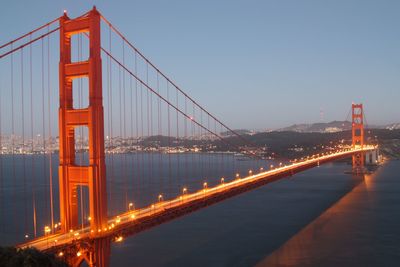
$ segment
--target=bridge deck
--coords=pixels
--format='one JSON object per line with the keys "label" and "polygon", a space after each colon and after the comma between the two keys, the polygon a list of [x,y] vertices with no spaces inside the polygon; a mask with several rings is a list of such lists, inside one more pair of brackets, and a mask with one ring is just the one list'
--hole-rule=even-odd
{"label": "bridge deck", "polygon": [[109,226],[98,233],[94,233],[89,227],[66,233],[57,233],[41,237],[19,245],[19,247],[35,247],[40,250],[60,250],[75,243],[95,238],[111,238],[117,241],[121,240],[122,236],[126,236],[134,234],[184,215],[199,209],[260,186],[289,176],[324,163],[348,157],[356,153],[370,151],[377,148],[373,146],[366,146],[363,148],[347,149],[328,154],[310,158],[302,161],[293,162],[292,164],[280,167],[221,184],[211,188],[206,188],[193,193],[188,193],[171,200],[162,201],[145,208],[139,209],[124,213],[109,219]]}

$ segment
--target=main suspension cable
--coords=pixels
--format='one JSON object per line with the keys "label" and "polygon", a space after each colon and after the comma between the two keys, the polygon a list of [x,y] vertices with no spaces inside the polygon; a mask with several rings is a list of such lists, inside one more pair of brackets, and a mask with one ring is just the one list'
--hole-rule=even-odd
{"label": "main suspension cable", "polygon": [[110,29],[111,29],[121,38],[138,54],[153,68],[173,86],[181,93],[197,106],[204,112],[209,116],[215,120],[230,132],[232,133],[240,139],[247,144],[255,145],[254,144],[254,143],[248,140],[238,133],[226,125],[206,110],[201,106],[193,99],[188,95],[178,86],[171,80],[146,57],[130,42],[126,39],[124,35],[105,18],[104,16],[100,15],[102,19],[105,23],[109,25]]}
{"label": "main suspension cable", "polygon": [[[238,146],[230,142],[215,132],[214,132],[202,125],[193,118],[186,114],[179,107],[174,105],[161,95],[158,93],[141,79],[125,66],[110,53],[110,52],[103,48],[100,49],[116,63],[124,69],[131,75],[141,84],[147,88],[150,91],[176,110],[179,113],[184,117],[192,121],[200,127],[202,128],[212,135],[213,135],[227,144],[231,146],[235,147],[239,150],[240,150]],[[244,153],[250,156],[252,156],[256,158],[260,158],[261,157],[252,151],[245,151]],[[216,123],[217,122],[223,126],[223,124],[216,119],[214,119]],[[207,113],[209,116],[213,118],[208,112],[203,109],[203,111]]]}

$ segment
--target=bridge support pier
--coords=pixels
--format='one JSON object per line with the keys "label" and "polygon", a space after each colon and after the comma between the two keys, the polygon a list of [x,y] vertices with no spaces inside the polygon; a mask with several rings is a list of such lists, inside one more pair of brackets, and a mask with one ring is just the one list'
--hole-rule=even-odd
{"label": "bridge support pier", "polygon": [[91,267],[108,267],[109,265],[111,249],[111,240],[108,238],[97,238],[89,241],[77,244],[76,247],[71,248],[66,254],[64,258],[68,265],[72,267],[79,267],[84,262]]}
{"label": "bridge support pier", "polygon": [[379,150],[377,149],[370,151],[366,153],[365,157],[365,161],[366,165],[375,165],[379,164],[380,161]]}

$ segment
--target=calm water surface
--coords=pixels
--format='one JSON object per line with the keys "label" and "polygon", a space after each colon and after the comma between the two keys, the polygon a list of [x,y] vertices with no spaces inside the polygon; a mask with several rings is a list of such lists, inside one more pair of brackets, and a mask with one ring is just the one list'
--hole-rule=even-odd
{"label": "calm water surface", "polygon": [[111,262],[113,266],[378,266],[400,266],[400,161],[392,161],[383,166],[373,175],[369,175],[364,178],[352,177],[343,172],[351,167],[343,163],[333,163],[316,168],[234,198],[130,238],[120,244],[113,244]]}
{"label": "calm water surface", "polygon": [[[345,163],[330,163],[233,198],[134,236],[112,245],[111,266],[326,266],[400,266],[400,161],[391,161],[382,166],[375,174],[360,178],[343,173],[351,167]],[[218,183],[219,177],[234,169],[244,174],[250,168],[257,169],[261,162],[234,160],[232,156],[207,154],[185,156],[171,155],[132,154],[128,155],[115,155],[107,158],[107,167],[110,214],[126,210],[126,201],[132,201],[139,206],[147,205],[156,199],[161,190],[165,195],[176,195],[184,185],[191,190],[199,189],[205,179],[212,185]],[[32,235],[32,226],[24,218],[24,209],[28,204],[28,218],[33,191],[37,195],[38,225],[46,225],[49,219],[46,195],[49,175],[44,160],[24,161],[18,156],[14,159],[2,156],[2,188],[0,192],[0,245],[14,244],[23,240],[25,231]],[[57,186],[57,154],[52,161],[55,188]],[[55,189],[55,221],[58,217],[58,194]],[[34,171],[23,173],[23,164]],[[126,182],[126,178],[133,179],[134,182]]]}

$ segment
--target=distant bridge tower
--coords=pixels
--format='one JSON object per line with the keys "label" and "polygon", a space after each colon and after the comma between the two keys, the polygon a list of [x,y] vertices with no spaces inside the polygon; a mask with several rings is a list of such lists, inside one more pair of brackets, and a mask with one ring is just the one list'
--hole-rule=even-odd
{"label": "distant bridge tower", "polygon": [[[353,148],[360,147],[362,148],[364,145],[364,128],[363,119],[364,115],[363,110],[363,105],[361,104],[354,104],[353,102],[352,107],[352,144]],[[353,155],[352,160],[353,168],[354,172],[362,172],[364,168],[364,154],[362,153],[357,153]]]}
{"label": "distant bridge tower", "polygon": [[[78,214],[78,197],[77,190],[78,186],[87,186],[89,191],[90,225],[95,234],[101,231],[107,224],[106,172],[104,152],[104,126],[102,96],[102,76],[100,42],[100,14],[95,8],[86,15],[73,19],[69,19],[66,14],[60,19],[60,52],[59,75],[60,100],[59,115],[59,155],[60,159],[59,172],[60,212],[62,231],[66,232],[72,229],[79,229]],[[84,126],[88,127],[89,149],[89,166],[79,166],[75,159],[75,127]],[[71,36],[80,33],[87,33],[89,40],[90,51],[88,60],[80,62],[71,62]],[[73,79],[87,77],[89,85],[89,103],[87,108],[73,109]]]}

